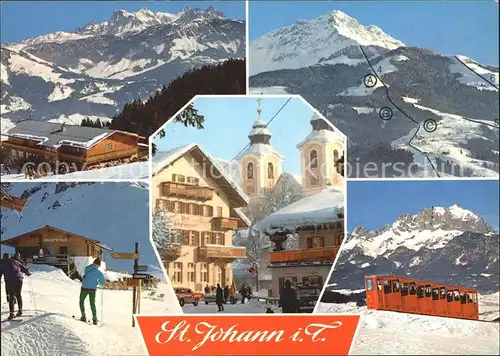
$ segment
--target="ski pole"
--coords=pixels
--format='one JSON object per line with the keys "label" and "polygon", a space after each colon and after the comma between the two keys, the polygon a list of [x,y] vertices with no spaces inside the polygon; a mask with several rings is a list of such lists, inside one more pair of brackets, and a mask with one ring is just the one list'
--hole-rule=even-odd
{"label": "ski pole", "polygon": [[103,298],[104,290],[101,286],[101,294],[100,292],[101,298],[101,322],[103,322]]}

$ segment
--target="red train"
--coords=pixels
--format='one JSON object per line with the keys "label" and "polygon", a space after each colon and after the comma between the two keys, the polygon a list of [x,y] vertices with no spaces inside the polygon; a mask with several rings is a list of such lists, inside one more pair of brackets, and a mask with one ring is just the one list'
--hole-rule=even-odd
{"label": "red train", "polygon": [[478,299],[478,294],[476,289],[463,287],[446,285],[438,283],[418,280],[406,277],[401,277],[390,275],[374,275],[365,277],[366,299],[368,309],[373,309],[446,317],[475,320],[479,320]]}

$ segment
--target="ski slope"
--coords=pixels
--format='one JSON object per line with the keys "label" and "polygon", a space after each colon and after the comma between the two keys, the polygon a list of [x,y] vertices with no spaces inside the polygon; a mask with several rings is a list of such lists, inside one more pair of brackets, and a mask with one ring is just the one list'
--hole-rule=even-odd
{"label": "ski slope", "polygon": [[315,313],[323,314],[332,313],[357,313],[362,314],[357,336],[349,353],[353,355],[387,355],[391,354],[396,355],[430,355],[469,355],[473,354],[482,355],[499,355],[499,323],[456,319],[373,310],[369,310],[364,307],[357,307],[355,303],[339,304],[319,303],[316,308]]}
{"label": "ski slope", "polygon": [[[96,326],[78,321],[80,315],[78,301],[80,282],[71,280],[60,270],[47,266],[30,267],[34,272],[31,277],[25,277],[23,290],[24,314],[34,317],[26,317],[23,323],[2,323],[1,334],[1,355],[6,356],[22,356],[33,355],[40,356],[85,355],[147,355],[139,330],[132,327],[132,292],[117,290],[98,290],[96,298],[97,313],[103,324]],[[160,284],[155,293],[158,297],[149,296],[145,290],[141,299],[141,314],[183,313],[169,284]],[[2,281],[1,305],[2,321],[8,316],[8,308],[4,291],[4,281]],[[88,318],[91,317],[90,308],[87,300],[86,306]],[[73,314],[78,319],[73,319]]]}

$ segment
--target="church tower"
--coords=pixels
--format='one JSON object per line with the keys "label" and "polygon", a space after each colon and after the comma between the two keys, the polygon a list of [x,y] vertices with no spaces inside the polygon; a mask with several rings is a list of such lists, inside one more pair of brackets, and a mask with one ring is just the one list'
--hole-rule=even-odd
{"label": "church tower", "polygon": [[272,189],[275,185],[282,173],[282,164],[284,157],[277,152],[271,144],[271,133],[268,128],[266,122],[261,119],[262,107],[262,99],[258,97],[257,117],[248,136],[250,143],[249,147],[237,157],[240,163],[242,179],[242,187],[245,193],[251,198],[262,198],[265,188]]}
{"label": "church tower", "polygon": [[315,113],[314,113],[310,121],[312,132],[297,146],[301,154],[302,178],[302,183],[304,190],[306,196],[312,195],[325,188],[330,187],[340,189],[344,189],[343,165],[345,141],[344,137],[333,129],[331,125]]}

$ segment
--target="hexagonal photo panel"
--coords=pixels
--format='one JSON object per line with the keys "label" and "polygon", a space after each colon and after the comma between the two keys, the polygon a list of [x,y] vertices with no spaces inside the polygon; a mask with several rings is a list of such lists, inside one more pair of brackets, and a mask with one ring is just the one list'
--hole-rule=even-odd
{"label": "hexagonal photo panel", "polygon": [[152,237],[183,312],[188,314],[225,313],[243,314],[260,313],[307,313],[313,311],[344,238],[344,213],[345,199],[344,162],[346,150],[346,138],[300,96],[288,95],[249,96],[197,96],[152,137],[152,179],[151,183]]}

